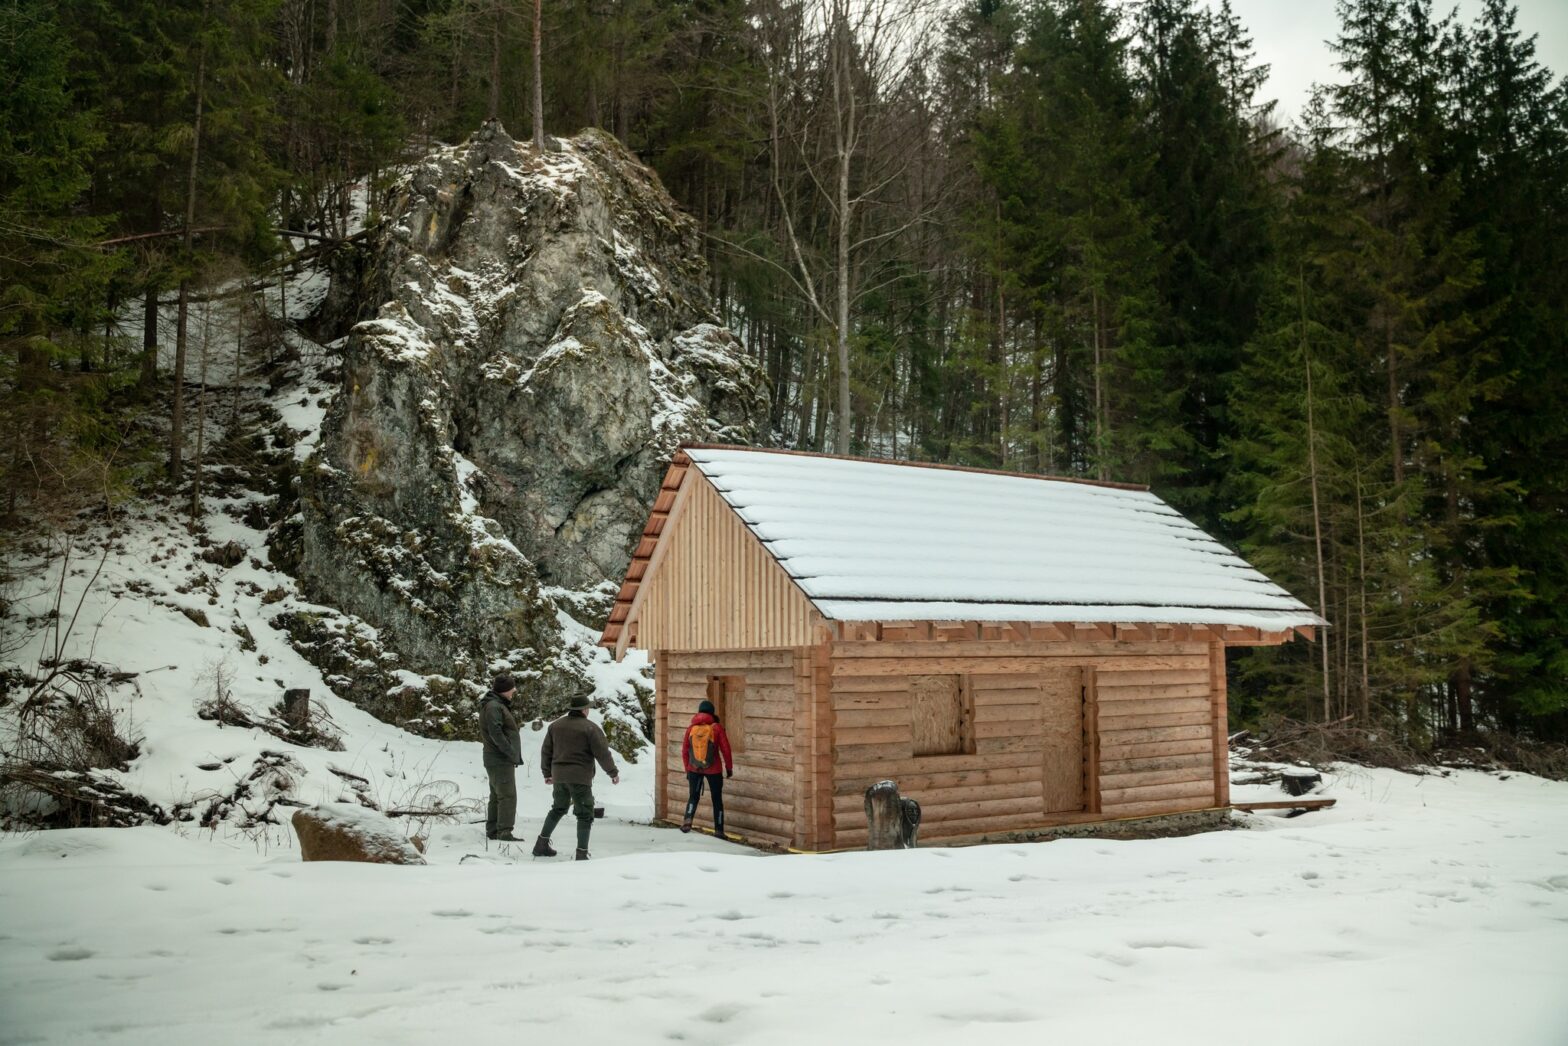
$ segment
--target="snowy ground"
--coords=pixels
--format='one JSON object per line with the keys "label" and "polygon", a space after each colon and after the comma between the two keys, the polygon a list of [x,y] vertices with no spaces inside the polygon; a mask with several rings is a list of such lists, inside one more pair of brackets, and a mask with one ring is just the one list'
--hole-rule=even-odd
{"label": "snowy ground", "polygon": [[1002,1042],[1508,1043],[1559,1046],[1568,1039],[1568,785],[1460,771],[1446,778],[1354,771],[1333,784],[1341,806],[1295,820],[1256,816],[1253,829],[1141,842],[1072,841],[872,854],[763,857],[707,840],[617,822],[600,830],[594,861],[462,862],[459,852],[484,853],[478,828],[451,829],[443,862],[417,868],[301,863],[290,849],[260,852],[246,841],[147,829],[51,832],[0,840],[0,978],[7,1016],[0,1043],[190,1043],[209,1042],[523,1043],[554,1035],[584,1043],[956,1042],[979,1036]]}

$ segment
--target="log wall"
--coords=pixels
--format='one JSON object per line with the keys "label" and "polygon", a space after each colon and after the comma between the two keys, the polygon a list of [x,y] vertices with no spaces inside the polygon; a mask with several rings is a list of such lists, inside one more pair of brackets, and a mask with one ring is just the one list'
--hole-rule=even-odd
{"label": "log wall", "polygon": [[[1206,642],[945,642],[841,642],[830,645],[830,698],[833,727],[833,796],[831,845],[843,848],[865,844],[863,793],[874,782],[889,777],[923,806],[922,841],[1209,808],[1217,804],[1217,774],[1216,687],[1223,688],[1222,650],[1216,685],[1214,652]],[[961,676],[973,706],[973,753],[916,757],[910,693],[912,680],[942,674]]]}
{"label": "log wall", "polygon": [[[812,801],[830,768],[826,763],[827,745],[817,743],[811,648],[702,652],[658,652],[656,663],[659,780],[656,784],[655,809],[666,819],[680,821],[689,790],[680,752],[685,731],[715,676],[743,678],[745,696],[736,732],[744,736],[744,750],[735,753],[735,776],[724,783],[727,830],[747,838],[781,845],[815,848],[818,842],[810,822],[815,810]],[[711,803],[706,791],[700,802],[696,824],[712,828]],[[813,747],[820,749],[821,760],[813,758]]]}

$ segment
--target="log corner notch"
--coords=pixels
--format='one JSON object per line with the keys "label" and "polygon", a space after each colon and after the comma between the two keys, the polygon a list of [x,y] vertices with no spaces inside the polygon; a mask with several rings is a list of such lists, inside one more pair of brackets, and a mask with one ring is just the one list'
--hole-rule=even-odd
{"label": "log corner notch", "polygon": [[865,808],[868,826],[867,850],[915,849],[922,812],[919,803],[910,798],[900,796],[896,783],[890,780],[883,780],[867,788],[865,795]]}

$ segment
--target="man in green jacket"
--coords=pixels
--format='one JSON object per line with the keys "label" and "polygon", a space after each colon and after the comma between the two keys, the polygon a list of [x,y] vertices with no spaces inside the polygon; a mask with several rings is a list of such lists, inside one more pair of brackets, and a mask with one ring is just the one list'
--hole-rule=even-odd
{"label": "man in green jacket", "polygon": [[594,816],[594,800],[591,783],[595,774],[595,763],[604,769],[613,784],[618,784],[618,770],[602,729],[586,717],[589,699],[580,695],[571,701],[568,714],[554,721],[548,729],[541,750],[541,765],[546,785],[553,785],[553,803],[532,852],[534,856],[556,856],[556,851],[550,845],[550,835],[571,805],[577,818],[577,839],[576,860],[588,860],[588,844]]}
{"label": "man in green jacket", "polygon": [[513,834],[517,803],[516,768],[522,764],[519,724],[512,710],[511,700],[515,694],[515,684],[511,675],[501,674],[494,679],[491,689],[480,702],[480,724],[483,746],[483,762],[489,781],[489,797],[486,822],[487,839],[509,842],[518,841]]}

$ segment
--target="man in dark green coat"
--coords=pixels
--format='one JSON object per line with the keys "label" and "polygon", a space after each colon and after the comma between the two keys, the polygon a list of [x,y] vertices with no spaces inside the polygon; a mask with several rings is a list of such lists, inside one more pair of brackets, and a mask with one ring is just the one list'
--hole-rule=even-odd
{"label": "man in dark green coat", "polygon": [[594,816],[594,799],[591,786],[597,763],[610,777],[612,784],[618,784],[618,770],[602,729],[586,717],[589,699],[580,695],[572,700],[568,714],[553,722],[547,732],[541,751],[541,765],[546,785],[553,785],[553,803],[533,850],[533,856],[556,856],[556,851],[550,845],[550,835],[571,805],[577,818],[577,860],[589,859],[588,844]]}
{"label": "man in dark green coat", "polygon": [[515,694],[515,684],[511,675],[501,674],[494,679],[491,689],[480,702],[480,724],[483,746],[483,762],[489,781],[489,797],[486,822],[487,839],[509,842],[518,841],[513,834],[517,801],[516,768],[522,764],[519,724],[512,710],[511,700]]}

